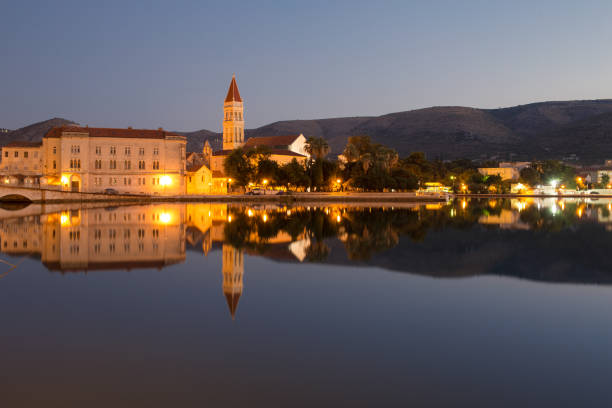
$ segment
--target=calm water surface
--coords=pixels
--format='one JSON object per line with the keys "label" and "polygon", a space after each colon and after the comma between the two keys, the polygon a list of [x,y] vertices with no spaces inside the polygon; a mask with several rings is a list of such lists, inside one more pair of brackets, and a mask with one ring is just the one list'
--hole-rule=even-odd
{"label": "calm water surface", "polygon": [[214,406],[502,406],[610,406],[612,402],[612,201],[547,200],[459,201],[446,204],[371,208],[344,206],[296,207],[178,204],[65,209],[35,206],[0,209],[0,355],[0,401],[3,407]]}

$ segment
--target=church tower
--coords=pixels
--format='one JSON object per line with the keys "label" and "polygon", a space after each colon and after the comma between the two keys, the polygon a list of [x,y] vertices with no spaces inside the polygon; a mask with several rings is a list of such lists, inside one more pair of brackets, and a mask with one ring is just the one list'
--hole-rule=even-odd
{"label": "church tower", "polygon": [[235,74],[233,75],[224,104],[223,137],[223,150],[231,150],[239,147],[244,144],[244,112],[243,103],[236,82]]}
{"label": "church tower", "polygon": [[222,249],[222,263],[223,285],[223,292],[226,298],[232,319],[235,319],[235,316],[239,300],[243,290],[243,276],[244,272],[243,259],[243,251],[227,244],[223,244]]}

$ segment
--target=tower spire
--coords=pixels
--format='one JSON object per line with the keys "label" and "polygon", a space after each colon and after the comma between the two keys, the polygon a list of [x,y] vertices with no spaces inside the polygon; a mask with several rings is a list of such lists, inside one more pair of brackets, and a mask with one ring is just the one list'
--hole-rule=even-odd
{"label": "tower spire", "polygon": [[232,150],[241,146],[244,144],[244,111],[243,102],[237,86],[235,74],[233,74],[224,104],[223,135],[223,150]]}

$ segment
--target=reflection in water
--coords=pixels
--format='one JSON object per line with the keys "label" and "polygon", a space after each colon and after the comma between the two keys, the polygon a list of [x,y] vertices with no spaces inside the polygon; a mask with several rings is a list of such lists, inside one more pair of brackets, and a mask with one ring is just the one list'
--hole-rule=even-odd
{"label": "reflection in water", "polygon": [[207,256],[211,250],[222,250],[222,288],[231,316],[235,318],[244,283],[244,255],[262,256],[284,262],[325,262],[339,264],[363,264],[433,276],[463,276],[483,274],[501,274],[539,280],[612,283],[606,260],[610,250],[605,234],[612,229],[612,202],[604,200],[548,199],[461,200],[443,205],[403,205],[399,207],[371,208],[342,205],[301,207],[269,206],[246,207],[223,204],[171,204],[107,207],[31,214],[16,218],[10,211],[0,212],[1,249],[6,255],[38,257],[49,270],[63,273],[136,268],[161,268],[186,261],[186,250],[200,250]]}

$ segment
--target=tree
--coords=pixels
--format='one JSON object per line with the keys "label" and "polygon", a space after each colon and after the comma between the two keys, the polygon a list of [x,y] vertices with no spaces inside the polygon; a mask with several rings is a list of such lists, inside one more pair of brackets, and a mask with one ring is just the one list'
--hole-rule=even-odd
{"label": "tree", "polygon": [[608,185],[610,181],[610,178],[608,174],[607,173],[603,173],[601,176],[601,182],[602,188],[607,188]]}
{"label": "tree", "polygon": [[320,160],[326,156],[329,152],[329,146],[327,142],[324,138],[320,137],[308,137],[305,148],[306,152],[308,153],[317,160]]}
{"label": "tree", "polygon": [[256,167],[248,157],[244,149],[238,148],[233,150],[231,154],[226,157],[223,163],[224,171],[226,175],[234,180],[236,185],[243,187],[247,186],[254,178],[255,176]]}
{"label": "tree", "polygon": [[279,167],[276,161],[271,160],[268,158],[262,158],[257,162],[256,173],[256,180],[260,183],[267,179],[270,184],[278,184]]}
{"label": "tree", "polygon": [[279,172],[283,178],[284,184],[292,185],[298,187],[304,187],[309,186],[310,180],[303,165],[301,164],[294,158],[292,161],[280,167]]}

